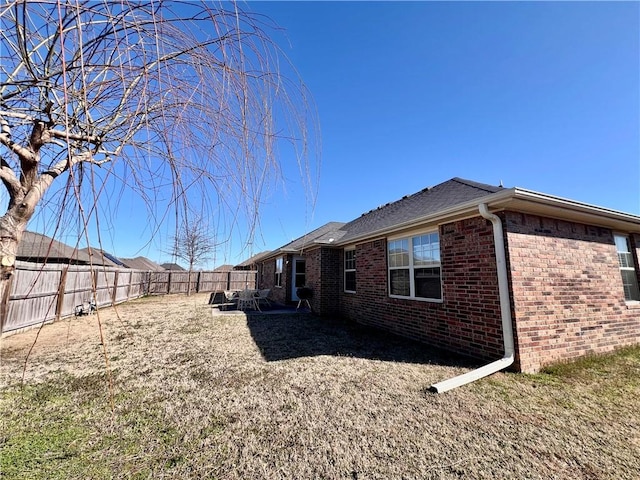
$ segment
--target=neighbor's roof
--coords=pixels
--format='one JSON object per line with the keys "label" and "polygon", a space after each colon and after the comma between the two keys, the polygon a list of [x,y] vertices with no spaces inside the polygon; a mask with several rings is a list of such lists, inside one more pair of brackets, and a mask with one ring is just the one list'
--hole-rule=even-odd
{"label": "neighbor's roof", "polygon": [[100,249],[91,247],[87,247],[80,250],[80,251],[85,253],[89,257],[91,258],[91,264],[96,265],[114,267],[122,266],[122,262],[121,262],[111,255],[104,251]]}
{"label": "neighbor's roof", "polygon": [[29,231],[25,231],[18,247],[17,258],[24,261],[31,262],[41,262],[45,261],[54,262],[67,262],[89,264],[89,257],[87,253],[81,250],[76,249],[42,234]]}
{"label": "neighbor's roof", "polygon": [[185,271],[185,269],[181,266],[176,263],[164,263],[160,265],[163,269],[167,270],[176,271]]}
{"label": "neighbor's roof", "polygon": [[234,266],[230,264],[223,264],[213,269],[214,272],[229,272],[233,270]]}
{"label": "neighbor's roof", "polygon": [[128,268],[137,270],[158,271],[164,271],[163,267],[156,263],[150,260],[145,257],[140,256],[133,258],[128,259],[126,258],[120,258],[123,264]]}

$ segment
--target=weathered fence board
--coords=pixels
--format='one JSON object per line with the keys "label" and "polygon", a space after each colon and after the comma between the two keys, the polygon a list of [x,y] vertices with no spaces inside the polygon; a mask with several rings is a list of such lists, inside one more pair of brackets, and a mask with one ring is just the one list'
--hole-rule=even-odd
{"label": "weathered fence board", "polygon": [[17,262],[17,269],[13,279],[6,318],[0,319],[3,333],[74,315],[76,306],[95,301],[98,308],[124,302],[128,300],[151,294],[187,293],[190,285],[190,292],[206,292],[252,288],[256,288],[256,271],[233,271],[229,272],[201,271],[188,272],[176,271],[153,272],[111,267],[93,267],[81,265],[47,264],[46,265],[23,262]]}
{"label": "weathered fence board", "polygon": [[251,289],[256,288],[256,271],[233,271],[229,273],[229,286],[228,290],[236,290]]}
{"label": "weathered fence board", "polygon": [[213,292],[214,291],[220,291],[229,290],[229,272],[205,271],[200,272],[200,290]]}
{"label": "weathered fence board", "polygon": [[151,294],[160,294],[160,295],[169,293],[169,288],[170,272],[150,272],[150,275],[148,287],[148,293]]}
{"label": "weathered fence board", "polygon": [[60,268],[56,269],[46,269],[33,265],[19,269],[20,274],[13,277],[12,290],[8,307],[7,318],[3,323],[3,331],[8,331],[55,319],[60,281],[62,272]]}

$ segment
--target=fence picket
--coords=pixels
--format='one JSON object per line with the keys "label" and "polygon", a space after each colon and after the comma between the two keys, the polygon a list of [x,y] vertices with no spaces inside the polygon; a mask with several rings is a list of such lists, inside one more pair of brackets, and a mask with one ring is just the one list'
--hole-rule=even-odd
{"label": "fence picket", "polygon": [[92,267],[84,265],[50,264],[36,264],[24,262],[17,262],[17,268],[12,280],[9,297],[5,308],[0,308],[2,333],[20,329],[74,315],[76,305],[95,300],[98,308],[114,305],[147,295],[157,295],[179,293],[193,292],[208,292],[249,288],[256,288],[257,271],[234,271],[228,272],[210,271],[186,272],[172,271],[156,272],[113,267]]}

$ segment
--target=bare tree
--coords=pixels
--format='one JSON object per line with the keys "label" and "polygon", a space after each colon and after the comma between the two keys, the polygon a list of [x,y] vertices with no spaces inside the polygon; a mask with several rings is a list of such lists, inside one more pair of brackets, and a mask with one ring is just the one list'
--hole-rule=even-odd
{"label": "bare tree", "polygon": [[0,301],[8,295],[8,281],[14,273],[16,252],[23,232],[39,204],[46,201],[52,219],[72,211],[85,229],[90,219],[97,216],[99,200],[106,193],[113,203],[115,185],[135,190],[146,203],[150,218],[161,221],[170,207],[185,212],[191,199],[207,198],[210,211],[227,212],[233,225],[241,214],[255,223],[258,207],[267,188],[282,180],[279,147],[292,151],[303,180],[311,190],[315,175],[307,151],[315,120],[306,91],[285,57],[267,33],[274,27],[268,19],[243,10],[236,3],[139,1],[5,0],[0,10],[0,177],[8,195],[8,207],[0,219]]}
{"label": "bare tree", "polygon": [[172,240],[173,248],[170,253],[175,257],[184,260],[188,265],[189,280],[188,285],[187,296],[191,294],[191,278],[194,267],[211,258],[215,250],[216,246],[213,238],[206,227],[206,224],[201,217],[191,220],[184,220],[182,226]]}

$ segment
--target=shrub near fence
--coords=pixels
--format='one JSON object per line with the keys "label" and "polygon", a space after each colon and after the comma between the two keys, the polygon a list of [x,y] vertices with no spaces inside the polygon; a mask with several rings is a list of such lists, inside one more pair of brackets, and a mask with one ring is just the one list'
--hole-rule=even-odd
{"label": "shrub near fence", "polygon": [[250,288],[256,288],[256,271],[233,271],[229,272],[203,271],[186,272],[178,271],[154,272],[111,267],[91,267],[86,265],[40,264],[17,262],[17,269],[12,282],[12,287],[6,317],[0,319],[3,333],[12,331],[73,315],[76,306],[94,300],[98,308],[113,305],[150,294],[187,293],[191,282],[191,292],[203,292]]}

